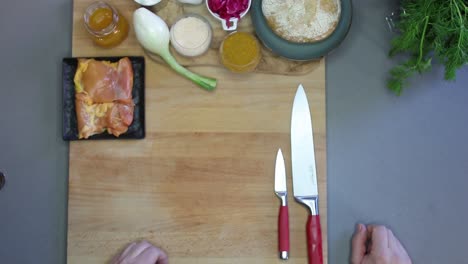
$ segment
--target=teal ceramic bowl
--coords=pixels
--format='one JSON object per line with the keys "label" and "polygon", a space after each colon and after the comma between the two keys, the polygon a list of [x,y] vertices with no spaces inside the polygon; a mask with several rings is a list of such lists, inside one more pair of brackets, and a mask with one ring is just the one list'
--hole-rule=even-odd
{"label": "teal ceramic bowl", "polygon": [[252,22],[258,37],[263,43],[264,45],[278,55],[293,60],[303,61],[317,59],[324,56],[334,49],[345,39],[350,27],[352,19],[352,5],[351,0],[341,0],[341,10],[340,19],[334,32],[328,37],[320,41],[312,43],[296,43],[288,41],[275,34],[268,24],[266,19],[263,14],[262,9],[262,0],[253,0],[250,12],[251,14]]}

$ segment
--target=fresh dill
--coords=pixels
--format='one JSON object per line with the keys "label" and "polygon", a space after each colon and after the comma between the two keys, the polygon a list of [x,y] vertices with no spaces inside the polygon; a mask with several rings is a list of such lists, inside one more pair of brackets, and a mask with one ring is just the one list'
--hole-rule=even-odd
{"label": "fresh dill", "polygon": [[445,66],[445,80],[454,80],[456,77],[456,73],[459,68],[468,63],[468,0],[401,0],[401,12],[399,21],[396,23],[396,27],[400,34],[393,39],[391,43],[390,57],[400,54],[405,54],[409,56],[407,60],[390,70],[390,77],[386,85],[399,96],[407,83],[407,79],[417,73],[424,73],[431,69],[433,57]]}

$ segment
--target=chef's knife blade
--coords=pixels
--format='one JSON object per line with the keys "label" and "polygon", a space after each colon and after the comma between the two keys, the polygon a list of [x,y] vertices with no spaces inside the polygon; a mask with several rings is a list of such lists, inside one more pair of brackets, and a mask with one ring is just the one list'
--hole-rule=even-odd
{"label": "chef's knife blade", "polygon": [[289,258],[289,251],[290,247],[289,242],[289,216],[287,202],[287,197],[286,174],[284,160],[281,149],[279,149],[277,153],[275,169],[275,185],[274,187],[276,195],[281,199],[281,204],[279,212],[278,221],[278,245],[279,255],[281,259],[285,260]]}
{"label": "chef's knife blade", "polygon": [[316,171],[314,147],[311,118],[307,98],[302,85],[300,85],[297,90],[293,105],[291,127],[292,168],[293,176],[293,192],[295,197],[306,196],[317,196],[318,194]]}
{"label": "chef's knife blade", "polygon": [[292,162],[293,184],[293,191],[296,201],[305,205],[310,209],[310,214],[306,225],[308,248],[309,264],[323,264],[320,218],[318,210],[318,193],[313,134],[312,122],[306,95],[302,85],[299,85],[294,99],[291,124],[291,150]]}

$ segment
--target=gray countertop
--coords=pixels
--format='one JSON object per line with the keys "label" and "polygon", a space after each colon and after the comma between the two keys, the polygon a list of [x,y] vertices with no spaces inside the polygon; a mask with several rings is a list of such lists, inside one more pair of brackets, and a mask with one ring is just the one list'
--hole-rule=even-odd
{"label": "gray countertop", "polygon": [[[460,69],[457,82],[443,82],[443,68],[438,66],[423,77],[416,77],[401,97],[396,97],[384,87],[387,71],[395,63],[387,58],[391,34],[386,27],[385,16],[396,8],[396,1],[355,0],[353,24],[346,41],[327,58],[327,91],[329,243],[329,263],[347,263],[352,232],[356,222],[379,223],[390,226],[406,247],[415,263],[466,263],[466,246],[468,242],[468,213],[466,209],[468,178],[468,68]],[[0,59],[0,170],[7,174],[7,184],[0,192],[0,259],[2,263],[66,263],[66,216],[68,145],[61,140],[61,57],[71,56],[71,0],[45,0],[41,1],[8,1],[2,4],[0,15]]]}

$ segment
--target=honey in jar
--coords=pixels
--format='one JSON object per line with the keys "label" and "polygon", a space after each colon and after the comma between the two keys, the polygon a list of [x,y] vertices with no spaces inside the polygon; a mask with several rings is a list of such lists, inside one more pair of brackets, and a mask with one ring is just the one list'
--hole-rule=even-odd
{"label": "honey in jar", "polygon": [[90,5],[85,11],[84,18],[85,26],[91,37],[96,44],[102,47],[108,48],[116,46],[122,42],[128,36],[129,26],[127,21],[115,8],[104,2],[99,1]]}

